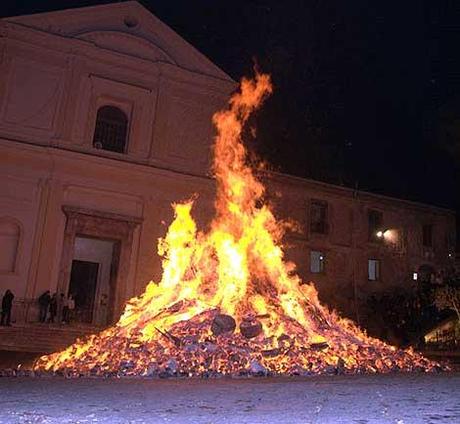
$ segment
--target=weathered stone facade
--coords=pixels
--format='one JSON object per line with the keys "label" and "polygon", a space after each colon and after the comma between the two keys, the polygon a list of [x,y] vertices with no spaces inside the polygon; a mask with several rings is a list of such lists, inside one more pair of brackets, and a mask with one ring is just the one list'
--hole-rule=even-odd
{"label": "weathered stone facade", "polygon": [[[428,269],[434,272],[451,270],[455,264],[455,215],[452,211],[414,202],[363,192],[310,180],[275,174],[270,177],[269,189],[280,217],[295,220],[299,225],[299,231],[286,236],[287,255],[295,264],[304,281],[313,281],[318,289],[322,298],[330,305],[354,318],[360,315],[359,309],[369,295],[390,290],[397,287],[415,288],[425,276],[423,270]],[[326,234],[312,232],[311,202],[322,202],[327,205]],[[382,222],[378,230],[386,231],[384,237],[378,238],[369,227],[369,214],[373,211],[381,212]],[[311,273],[310,251],[320,251],[324,257],[324,272]],[[369,281],[369,259],[379,261],[380,266],[378,280]],[[432,246],[424,246],[423,225],[432,226]]]}
{"label": "weathered stone facade", "polygon": [[[235,86],[234,81],[135,1],[13,18],[0,20],[0,232],[3,247],[0,256],[0,295],[8,288],[16,294],[12,320],[35,322],[38,317],[37,297],[45,290],[68,292],[72,260],[91,257],[91,252],[76,258],[75,238],[109,240],[113,245],[111,270],[105,269],[107,293],[96,290],[93,301],[97,304],[107,295],[110,320],[118,316],[126,300],[142,291],[147,282],[160,277],[160,261],[156,254],[156,244],[172,218],[171,203],[199,193],[195,214],[198,223],[204,226],[213,212],[213,182],[209,175],[210,151],[213,135],[211,115],[224,105]],[[361,294],[397,284],[410,284],[413,273],[426,263],[436,269],[449,267],[455,232],[454,214],[446,210],[278,174],[266,176],[269,195],[280,217],[295,219],[299,224],[301,232],[286,236],[287,252],[305,281],[315,281],[325,299],[334,306],[347,309]],[[94,138],[98,110],[105,106],[115,108],[127,117],[127,143],[123,153],[97,148]],[[368,212],[369,208],[382,212],[384,226],[394,237],[379,243],[368,241]],[[310,232],[310,205],[312,198],[327,203],[327,231],[323,234]],[[325,265],[321,273],[310,273],[310,254],[312,250],[323,253]],[[433,247],[423,249],[421,231],[424,224],[433,224]],[[381,262],[378,281],[368,281],[368,261],[371,257]]]}

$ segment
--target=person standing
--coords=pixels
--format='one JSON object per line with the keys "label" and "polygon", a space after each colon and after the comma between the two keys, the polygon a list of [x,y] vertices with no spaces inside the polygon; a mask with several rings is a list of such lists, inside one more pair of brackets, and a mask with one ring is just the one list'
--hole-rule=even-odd
{"label": "person standing", "polygon": [[69,324],[70,322],[73,318],[73,315],[75,307],[75,301],[71,293],[70,295],[69,293],[67,305],[68,307],[68,320]]}
{"label": "person standing", "polygon": [[2,308],[0,325],[5,326],[3,325],[10,326],[11,326],[11,317],[12,303],[14,298],[14,294],[9,290],[6,290],[6,291],[2,299]]}
{"label": "person standing", "polygon": [[68,299],[69,298],[65,297],[64,293],[61,293],[61,299],[60,299],[62,311],[61,318],[61,323],[64,324],[68,323],[69,308],[68,307]]}
{"label": "person standing", "polygon": [[54,293],[51,298],[50,302],[49,311],[50,312],[49,321],[50,323],[54,323],[55,318],[57,314],[58,305],[57,304],[57,293]]}
{"label": "person standing", "polygon": [[41,323],[45,323],[47,317],[48,311],[50,304],[51,298],[49,289],[40,296],[38,300],[40,313],[39,314],[39,320]]}

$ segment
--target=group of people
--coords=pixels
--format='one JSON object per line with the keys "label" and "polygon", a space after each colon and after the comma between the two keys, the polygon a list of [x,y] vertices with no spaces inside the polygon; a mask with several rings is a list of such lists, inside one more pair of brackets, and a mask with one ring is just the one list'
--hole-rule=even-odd
{"label": "group of people", "polygon": [[11,314],[14,296],[14,294],[10,291],[12,290],[6,290],[6,291],[2,298],[1,311],[1,318],[0,325],[3,326],[11,326]]}
{"label": "group of people", "polygon": [[62,293],[58,296],[57,292],[52,295],[49,290],[46,290],[38,299],[39,307],[39,321],[43,323],[47,322],[52,323],[56,322],[70,323],[73,318],[75,307],[75,302],[74,298],[71,294],[67,297]]}
{"label": "group of people", "polygon": [[[70,323],[74,316],[75,304],[74,298],[70,293],[67,298],[62,292],[59,296],[55,292],[52,296],[49,290],[47,290],[38,298],[39,308],[39,321],[43,323],[47,322],[52,323],[57,322]],[[0,326],[11,326],[11,318],[14,295],[11,290],[7,289],[2,297],[1,308],[1,317]]]}

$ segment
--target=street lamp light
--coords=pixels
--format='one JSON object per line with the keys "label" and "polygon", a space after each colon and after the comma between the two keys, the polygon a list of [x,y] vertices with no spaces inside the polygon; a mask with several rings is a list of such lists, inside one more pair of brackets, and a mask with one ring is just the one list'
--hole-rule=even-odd
{"label": "street lamp light", "polygon": [[380,230],[376,232],[377,239],[378,238],[384,238],[386,233],[388,233],[389,230],[387,229],[383,230]]}

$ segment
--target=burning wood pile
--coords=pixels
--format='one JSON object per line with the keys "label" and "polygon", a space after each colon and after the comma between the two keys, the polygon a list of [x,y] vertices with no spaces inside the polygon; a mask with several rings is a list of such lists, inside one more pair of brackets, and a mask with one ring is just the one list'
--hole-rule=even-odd
{"label": "burning wood pile", "polygon": [[264,187],[247,163],[247,153],[241,139],[242,130],[250,115],[272,90],[268,75],[257,74],[255,80],[242,80],[240,92],[231,97],[229,109],[216,113],[214,119],[218,134],[214,146],[214,172],[217,186],[216,213],[207,232],[198,231],[191,214],[193,201],[173,205],[176,214],[165,237],[159,241],[158,252],[163,258],[163,274],[160,283],[150,282],[141,296],[130,300],[117,324],[98,334],[77,342],[63,351],[40,358],[35,365],[35,370],[64,373],[68,375],[137,376],[303,375],[326,373],[345,373],[432,370],[440,366],[411,351],[399,350],[365,334],[349,320],[343,319],[320,304],[313,284],[304,284],[295,273],[294,265],[284,260],[281,240],[287,225],[276,220],[264,199]]}

